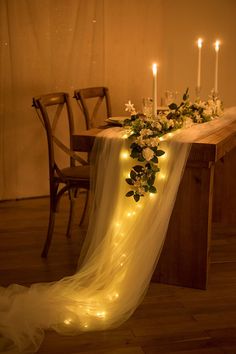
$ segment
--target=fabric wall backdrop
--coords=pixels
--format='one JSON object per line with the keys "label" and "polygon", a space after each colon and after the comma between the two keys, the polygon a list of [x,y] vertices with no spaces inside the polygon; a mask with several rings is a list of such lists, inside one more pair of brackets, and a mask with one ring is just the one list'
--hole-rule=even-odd
{"label": "fabric wall backdrop", "polygon": [[[141,110],[141,99],[152,95],[152,81],[151,66],[154,61],[159,62],[158,83],[158,104],[166,88],[182,92],[188,85],[194,93],[196,76],[197,54],[195,41],[200,34],[208,40],[208,49],[203,51],[204,96],[212,88],[214,65],[214,53],[210,45],[218,34],[223,41],[219,62],[220,67],[219,78],[219,86],[226,105],[235,105],[234,84],[236,77],[236,69],[233,64],[236,51],[234,17],[236,6],[235,0],[191,0],[122,0],[116,1],[101,0],[0,0],[0,175],[0,200],[43,195],[48,194],[48,182],[47,147],[43,130],[31,105],[32,97],[39,94],[57,91],[68,91],[72,96],[75,88],[103,85],[110,87],[113,115],[125,114],[124,103],[131,99],[137,108]],[[78,108],[73,99],[73,107],[77,129],[84,127]]]}

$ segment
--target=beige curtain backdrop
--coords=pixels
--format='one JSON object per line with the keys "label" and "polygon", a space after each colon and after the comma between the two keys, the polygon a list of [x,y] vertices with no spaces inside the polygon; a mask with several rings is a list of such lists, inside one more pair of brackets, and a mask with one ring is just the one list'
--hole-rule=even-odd
{"label": "beige curtain backdrop", "polygon": [[[142,97],[152,96],[152,79],[151,66],[154,61],[159,64],[158,81],[158,104],[165,90],[170,89],[182,93],[188,86],[193,96],[196,84],[197,68],[197,52],[196,41],[199,35],[204,39],[202,54],[202,75],[203,95],[205,99],[214,85],[214,50],[212,45],[217,36],[222,42],[219,58],[219,91],[227,107],[235,104],[234,88],[236,80],[235,56],[236,50],[236,32],[235,19],[236,1],[231,0],[100,0],[0,0],[0,200],[36,196],[48,194],[47,149],[44,132],[31,105],[32,97],[39,94],[57,91],[68,91],[72,97],[74,89],[98,85],[109,86],[114,116],[124,114],[124,105],[130,98],[140,110]],[[77,106],[73,99],[73,109],[77,129],[85,127]]]}

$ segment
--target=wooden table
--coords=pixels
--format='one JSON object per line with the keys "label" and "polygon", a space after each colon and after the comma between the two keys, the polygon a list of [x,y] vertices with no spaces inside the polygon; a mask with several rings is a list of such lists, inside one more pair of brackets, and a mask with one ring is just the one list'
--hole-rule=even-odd
{"label": "wooden table", "polygon": [[[165,243],[152,280],[169,284],[203,289],[207,288],[212,221],[230,224],[236,224],[236,188],[235,184],[236,178],[236,115],[235,120],[225,127],[214,133],[210,134],[206,137],[193,143],[183,177],[178,192],[177,197],[170,221]],[[73,146],[75,150],[84,151],[91,151],[95,137],[101,129],[92,129],[73,136]]]}

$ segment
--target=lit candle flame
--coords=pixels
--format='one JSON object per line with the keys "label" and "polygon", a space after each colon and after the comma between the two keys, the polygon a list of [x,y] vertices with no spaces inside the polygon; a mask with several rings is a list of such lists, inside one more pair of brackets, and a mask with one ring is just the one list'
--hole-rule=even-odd
{"label": "lit candle flame", "polygon": [[156,76],[157,72],[157,65],[155,62],[152,66],[153,75]]}
{"label": "lit candle flame", "polygon": [[220,41],[218,40],[217,39],[214,45],[215,47],[215,51],[218,52],[219,50],[220,45]]}
{"label": "lit candle flame", "polygon": [[203,41],[200,37],[197,42],[198,46],[198,48],[202,48],[202,45]]}

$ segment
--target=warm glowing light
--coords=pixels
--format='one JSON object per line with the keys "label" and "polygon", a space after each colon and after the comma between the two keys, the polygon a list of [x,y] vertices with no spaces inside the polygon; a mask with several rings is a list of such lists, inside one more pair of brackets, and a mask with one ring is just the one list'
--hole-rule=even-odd
{"label": "warm glowing light", "polygon": [[127,216],[130,217],[136,215],[136,212],[134,211],[129,211],[128,213],[127,211]]}
{"label": "warm glowing light", "polygon": [[116,222],[115,225],[116,227],[120,227],[122,225],[118,222]]}
{"label": "warm glowing light", "polygon": [[173,135],[173,133],[168,133],[168,137],[172,137]]}
{"label": "warm glowing light", "polygon": [[67,318],[69,319],[64,320],[64,324],[69,325],[71,324],[72,320],[73,319]]}
{"label": "warm glowing light", "polygon": [[203,41],[200,37],[197,42],[198,44],[198,48],[202,48],[202,45]]}
{"label": "warm glowing light", "polygon": [[165,140],[164,137],[160,137],[159,139],[160,141],[164,141]]}
{"label": "warm glowing light", "polygon": [[86,322],[84,325],[85,328],[88,328],[88,324]]}
{"label": "warm glowing light", "polygon": [[156,193],[150,193],[149,195],[151,199],[152,199],[156,197]]}
{"label": "warm glowing light", "polygon": [[153,75],[156,76],[157,72],[157,65],[155,62],[152,66]]}
{"label": "warm glowing light", "polygon": [[106,312],[104,311],[98,311],[97,313],[96,311],[96,316],[99,318],[105,318],[106,314]]}
{"label": "warm glowing light", "polygon": [[128,159],[129,155],[128,151],[123,151],[122,153],[121,151],[120,157],[123,159]]}
{"label": "warm glowing light", "polygon": [[139,202],[140,203],[136,204],[136,208],[140,209],[144,206]]}
{"label": "warm glowing light", "polygon": [[109,295],[108,297],[110,301],[112,301],[116,300],[119,296],[120,295],[116,292],[114,293]]}
{"label": "warm glowing light", "polygon": [[122,137],[123,139],[127,139],[128,138],[128,134],[126,132]]}
{"label": "warm glowing light", "polygon": [[218,40],[216,40],[215,44],[214,42],[215,51],[218,52],[219,50],[220,45],[220,41]]}
{"label": "warm glowing light", "polygon": [[161,173],[159,176],[161,180],[164,180],[166,178],[165,174]]}

